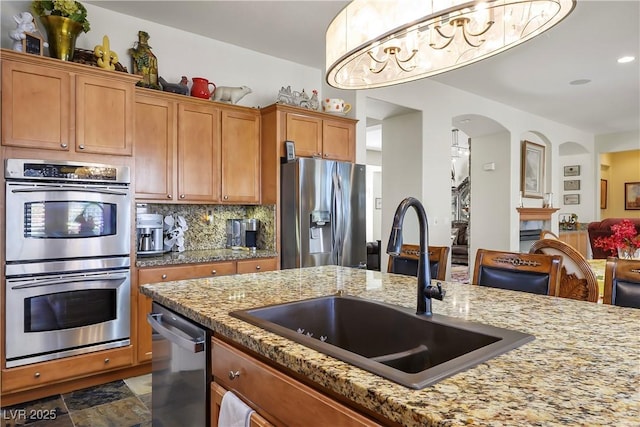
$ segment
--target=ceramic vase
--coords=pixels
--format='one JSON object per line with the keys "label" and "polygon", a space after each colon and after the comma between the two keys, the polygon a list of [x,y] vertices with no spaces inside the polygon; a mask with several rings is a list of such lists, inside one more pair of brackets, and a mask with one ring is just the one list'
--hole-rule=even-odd
{"label": "ceramic vase", "polygon": [[83,31],[83,26],[79,23],[68,18],[54,15],[47,15],[45,16],[40,16],[41,21],[46,31],[48,40],[50,57],[70,62],[73,58],[77,36]]}
{"label": "ceramic vase", "polygon": [[637,250],[630,249],[626,249],[618,248],[618,258],[621,259],[627,259],[640,260],[640,248],[636,249]]}

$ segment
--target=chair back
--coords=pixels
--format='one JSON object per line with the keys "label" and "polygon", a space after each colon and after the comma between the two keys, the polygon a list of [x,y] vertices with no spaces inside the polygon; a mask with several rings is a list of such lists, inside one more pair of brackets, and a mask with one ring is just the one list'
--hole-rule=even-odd
{"label": "chair back", "polygon": [[552,239],[542,239],[535,242],[530,249],[530,253],[552,255],[558,255],[562,257],[562,266],[560,272],[560,284],[556,296],[573,299],[594,302],[598,302],[598,285],[596,276],[584,256],[571,246],[563,241]]}
{"label": "chair back", "polygon": [[551,255],[509,252],[477,249],[474,271],[472,284],[545,295],[556,295],[559,282],[562,259],[559,255]]}
{"label": "chair back", "polygon": [[625,307],[640,308],[640,260],[632,260],[620,259],[613,257],[609,257],[606,262],[605,273],[604,293],[603,304],[611,304]]}
{"label": "chair back", "polygon": [[[407,244],[402,244],[401,249],[400,256],[390,256],[389,259],[387,272],[407,275],[412,276],[417,276],[419,255],[420,251],[419,245]],[[429,246],[428,251],[430,267],[431,279],[440,280],[445,280],[446,276],[447,264],[448,256],[450,248],[447,246]]]}
{"label": "chair back", "polygon": [[552,239],[559,240],[559,239],[558,235],[549,230],[541,230],[539,239]]}

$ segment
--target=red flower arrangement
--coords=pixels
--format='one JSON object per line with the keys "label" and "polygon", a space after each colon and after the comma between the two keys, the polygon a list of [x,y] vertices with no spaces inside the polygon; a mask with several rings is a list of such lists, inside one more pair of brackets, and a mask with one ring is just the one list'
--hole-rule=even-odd
{"label": "red flower arrangement", "polygon": [[594,242],[594,246],[602,248],[611,251],[613,256],[616,256],[620,253],[624,253],[626,258],[631,258],[636,251],[640,250],[640,238],[633,223],[630,220],[626,219],[618,223],[611,226],[611,230],[613,231],[613,235],[608,237],[599,237]]}

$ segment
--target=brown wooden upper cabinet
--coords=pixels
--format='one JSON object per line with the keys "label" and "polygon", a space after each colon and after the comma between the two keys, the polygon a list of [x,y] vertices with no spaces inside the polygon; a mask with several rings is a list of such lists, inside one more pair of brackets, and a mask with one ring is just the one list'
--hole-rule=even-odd
{"label": "brown wooden upper cabinet", "polygon": [[132,156],[133,150],[134,118],[134,90],[137,77],[125,73],[102,70],[98,68],[54,59],[2,50],[2,144],[6,146],[52,150],[68,152]]}
{"label": "brown wooden upper cabinet", "polygon": [[255,204],[260,202],[260,116],[257,110],[218,103],[139,88],[136,93],[135,191],[137,200],[186,203],[232,203]]}

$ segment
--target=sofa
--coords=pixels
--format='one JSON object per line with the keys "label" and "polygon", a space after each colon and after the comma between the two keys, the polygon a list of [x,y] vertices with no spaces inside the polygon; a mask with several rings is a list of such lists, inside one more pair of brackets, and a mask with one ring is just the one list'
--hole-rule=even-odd
{"label": "sofa", "polygon": [[452,221],[451,226],[452,243],[451,250],[451,264],[457,264],[468,265],[469,261],[469,250],[468,246],[469,238],[469,229],[467,221]]}
{"label": "sofa", "polygon": [[612,235],[611,226],[620,222],[625,219],[631,220],[633,222],[638,233],[640,233],[640,218],[607,218],[599,221],[590,222],[587,228],[589,240],[592,252],[593,259],[605,259],[613,254],[608,250],[594,246],[595,240],[600,237],[608,237]]}

